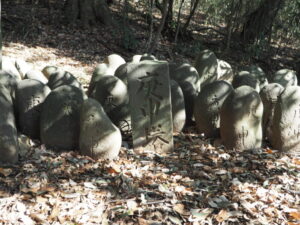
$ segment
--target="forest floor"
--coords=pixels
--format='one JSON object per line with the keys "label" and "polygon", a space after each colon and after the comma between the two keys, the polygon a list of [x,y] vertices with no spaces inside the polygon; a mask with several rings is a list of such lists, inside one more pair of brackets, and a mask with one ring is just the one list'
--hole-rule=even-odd
{"label": "forest floor", "polygon": [[[118,160],[111,162],[91,159],[80,155],[76,152],[55,153],[21,135],[21,160],[16,166],[1,166],[0,171],[0,224],[182,224],[284,224],[293,225],[300,224],[300,158],[280,154],[277,150],[266,148],[254,151],[242,151],[225,150],[221,147],[215,148],[212,140],[204,140],[192,127],[179,134],[174,135],[175,150],[171,154],[163,155],[150,153],[134,154],[130,143],[124,141]],[[132,55],[144,53],[148,38],[145,24],[138,24],[142,17],[136,13],[132,22],[137,44],[129,39],[125,44],[123,38],[110,29],[100,26],[87,30],[74,26],[66,26],[61,18],[59,9],[54,9],[50,17],[45,8],[32,8],[31,5],[15,6],[5,4],[2,8],[4,41],[3,54],[14,58],[21,58],[31,63],[40,70],[47,65],[55,65],[72,73],[87,87],[93,70],[108,54],[117,53],[130,62]],[[161,41],[155,54],[160,59],[192,63],[201,48],[208,47],[215,51],[218,57],[229,62],[235,70],[248,63],[257,63],[269,74],[281,68],[293,68],[298,50],[286,44],[274,49],[278,54],[262,60],[248,55],[236,45],[228,52],[221,51],[224,44],[215,31],[197,33],[201,41],[194,39],[173,48],[172,43],[166,40]],[[120,9],[113,5],[112,10],[117,14]],[[142,12],[137,6],[136,12]]]}

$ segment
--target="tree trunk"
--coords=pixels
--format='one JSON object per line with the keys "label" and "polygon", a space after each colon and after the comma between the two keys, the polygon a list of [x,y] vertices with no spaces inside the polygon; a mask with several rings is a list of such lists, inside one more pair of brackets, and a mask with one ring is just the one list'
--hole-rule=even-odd
{"label": "tree trunk", "polygon": [[107,4],[105,0],[67,0],[65,9],[67,21],[70,23],[76,23],[78,19],[80,20],[84,27],[88,27],[92,25],[96,24],[97,21],[101,21],[104,25],[109,26],[115,26],[115,22],[112,17],[109,9]]}
{"label": "tree trunk", "polygon": [[174,44],[178,43],[177,42],[177,40],[180,28],[180,22],[181,12],[184,2],[184,0],[181,0],[179,9],[177,19],[177,24],[175,36],[174,40]]}
{"label": "tree trunk", "polygon": [[270,34],[273,23],[279,10],[283,4],[284,0],[264,0],[258,9],[254,11],[254,12],[250,14],[248,20],[244,23],[242,33],[241,31],[241,36],[245,44],[251,44],[257,41],[262,37],[268,37]]}
{"label": "tree trunk", "polygon": [[195,12],[200,1],[201,0],[195,0],[192,7],[191,11],[187,20],[183,27],[182,31],[183,31],[184,34],[186,32],[192,18],[195,13]]}
{"label": "tree trunk", "polygon": [[0,70],[2,70],[2,19],[1,4],[1,0],[0,2]]}
{"label": "tree trunk", "polygon": [[165,34],[167,34],[171,32],[173,19],[173,8],[174,0],[168,0],[168,6],[165,22],[165,24],[162,32]]}
{"label": "tree trunk", "polygon": [[161,21],[156,34],[155,39],[154,39],[150,48],[148,52],[150,54],[152,54],[156,48],[157,45],[160,37],[161,35],[161,33],[165,25],[166,21],[168,5],[168,0],[164,0],[163,3],[163,13]]}

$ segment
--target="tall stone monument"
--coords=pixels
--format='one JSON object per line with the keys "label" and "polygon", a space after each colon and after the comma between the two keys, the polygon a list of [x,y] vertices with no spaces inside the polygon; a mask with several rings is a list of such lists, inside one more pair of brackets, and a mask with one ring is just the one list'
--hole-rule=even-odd
{"label": "tall stone monument", "polygon": [[138,152],[145,150],[152,151],[159,153],[164,153],[172,151],[173,147],[173,131],[171,107],[170,84],[168,65],[166,62],[158,61],[144,61],[139,63],[133,63],[129,65],[130,69],[127,71],[132,71],[127,75],[128,77],[130,110],[131,114],[133,139],[134,150]]}

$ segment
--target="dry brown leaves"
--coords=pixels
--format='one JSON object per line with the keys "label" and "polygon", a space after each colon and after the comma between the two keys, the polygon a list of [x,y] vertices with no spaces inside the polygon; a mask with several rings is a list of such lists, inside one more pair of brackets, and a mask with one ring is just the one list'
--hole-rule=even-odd
{"label": "dry brown leaves", "polygon": [[286,156],[281,156],[275,151],[264,150],[243,152],[235,151],[226,151],[221,148],[214,148],[195,134],[182,134],[175,137],[175,152],[165,155],[160,155],[149,152],[138,155],[134,154],[132,149],[123,147],[119,159],[113,162],[101,161],[95,161],[87,157],[81,156],[74,152],[68,152],[59,154],[47,150],[42,146],[29,148],[23,155],[19,165],[0,167],[0,224],[134,224],[226,224],[230,223],[239,224],[300,224],[300,190],[299,159]]}

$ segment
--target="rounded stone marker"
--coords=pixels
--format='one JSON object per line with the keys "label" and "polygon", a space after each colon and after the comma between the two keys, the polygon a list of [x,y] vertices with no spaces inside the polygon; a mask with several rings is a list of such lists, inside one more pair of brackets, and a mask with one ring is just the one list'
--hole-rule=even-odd
{"label": "rounded stone marker", "polygon": [[233,90],[232,86],[226,81],[215,81],[215,82],[205,85],[195,100],[194,115],[197,129],[200,133],[204,133],[206,137],[219,137],[220,119],[220,110],[225,99],[229,96]]}
{"label": "rounded stone marker", "polygon": [[[128,121],[130,117],[129,104],[129,97],[127,87],[121,80],[114,76],[104,76],[98,81],[96,85],[94,94],[92,97],[96,99],[100,103],[107,114],[114,124],[121,128],[119,125],[123,120]],[[123,131],[126,132],[128,131]]]}
{"label": "rounded stone marker", "polygon": [[281,85],[285,88],[289,86],[297,86],[297,79],[296,72],[292,70],[286,69],[282,69],[278,71],[271,77],[271,81],[274,83],[277,83]]}
{"label": "rounded stone marker", "polygon": [[0,70],[0,84],[7,88],[9,91],[13,99],[15,98],[15,89],[18,81],[21,81],[14,76],[10,74],[9,73],[2,70]]}
{"label": "rounded stone marker", "polygon": [[100,80],[99,79],[103,77],[103,76],[112,75],[110,76],[114,75],[114,71],[108,67],[108,64],[102,63],[100,64],[98,64],[93,72],[89,85],[87,93],[88,96],[91,96],[94,91],[96,83]]}
{"label": "rounded stone marker", "polygon": [[267,85],[260,91],[260,96],[264,107],[263,118],[263,137],[268,139],[269,140],[271,139],[272,135],[272,126],[274,114],[275,106],[278,100],[279,95],[284,91],[284,88],[279,84],[275,83],[271,83]]}
{"label": "rounded stone marker", "polygon": [[158,59],[153,55],[151,54],[143,54],[140,59],[140,61],[148,60],[155,61]]}
{"label": "rounded stone marker", "polygon": [[111,121],[104,111],[101,105],[96,101],[92,99],[88,99],[84,101],[81,109],[80,122],[80,132],[79,145],[80,153],[91,157],[94,159],[98,159],[102,158],[111,160],[117,157],[119,153],[121,147],[122,139],[120,131]]}
{"label": "rounded stone marker", "polygon": [[48,80],[42,72],[37,70],[30,70],[25,74],[24,79],[32,79],[37,80],[44,84],[47,84]]}
{"label": "rounded stone marker", "polygon": [[172,80],[170,81],[171,89],[171,103],[172,111],[173,127],[173,131],[176,132],[181,132],[185,124],[186,120],[185,104],[184,100],[184,96],[182,91],[180,87],[176,81]]}
{"label": "rounded stone marker", "polygon": [[115,70],[121,65],[127,62],[119,55],[115,54],[112,54],[108,56],[104,59],[104,63],[108,64],[108,66],[113,72],[114,75]]}
{"label": "rounded stone marker", "polygon": [[14,163],[18,161],[18,155],[19,149],[17,131],[15,123],[15,119],[12,99],[10,93],[10,92],[4,85],[0,84],[0,162],[3,163]]}
{"label": "rounded stone marker", "polygon": [[186,112],[186,119],[187,124],[191,124],[193,119],[194,98],[197,96],[200,89],[200,83],[198,73],[196,69],[192,66],[186,63],[177,65],[177,64],[170,63],[169,65],[169,69],[170,79],[174,80],[178,83],[181,88],[184,95],[185,108]]}
{"label": "rounded stone marker", "polygon": [[259,81],[252,75],[247,71],[241,71],[235,76],[234,77],[232,83],[233,88],[235,89],[241,86],[249,86],[256,90],[258,93],[260,90]]}
{"label": "rounded stone marker", "polygon": [[201,88],[207,84],[217,80],[217,75],[218,61],[216,56],[214,52],[210,50],[206,49],[206,50],[201,51],[198,56],[195,63],[195,67],[198,72],[200,79],[200,84]]}
{"label": "rounded stone marker", "polygon": [[141,61],[142,55],[135,55],[132,57],[132,61],[130,62],[135,63],[139,63]]}
{"label": "rounded stone marker", "polygon": [[228,83],[232,83],[234,75],[233,72],[231,65],[228,63],[226,61],[217,59],[218,66],[217,69],[216,74],[217,72],[217,80],[224,80],[230,82]]}
{"label": "rounded stone marker", "polygon": [[271,144],[272,144],[273,148],[286,152],[294,154],[299,155],[300,149],[300,86],[288,86],[282,93],[279,97],[277,103],[275,107],[273,123],[272,130],[272,136],[270,140]]}
{"label": "rounded stone marker", "polygon": [[248,86],[241,86],[233,91],[227,98],[224,102],[220,112],[220,130],[221,138],[223,142],[228,149],[235,149],[244,150],[260,148],[262,144],[262,127],[263,105],[260,98],[259,94],[252,88]]}
{"label": "rounded stone marker", "polygon": [[55,66],[47,66],[43,68],[42,72],[47,79],[49,79],[50,75],[57,72],[58,70],[59,72],[59,68]]}
{"label": "rounded stone marker", "polygon": [[17,116],[18,126],[21,132],[22,133],[34,139],[39,139],[40,135],[40,113],[42,104],[47,96],[51,91],[49,87],[37,80],[26,79],[19,82],[16,89],[16,103],[15,107],[17,112]]}
{"label": "rounded stone marker", "polygon": [[80,109],[85,97],[82,90],[73,86],[64,85],[57,88],[50,93],[45,100],[42,106],[40,123],[41,141],[48,147],[59,150],[73,150],[78,148],[79,133]]}
{"label": "rounded stone marker", "polygon": [[3,56],[2,59],[2,70],[8,73],[16,78],[16,80],[20,80],[22,79],[21,75],[15,66],[15,60],[9,57]]}
{"label": "rounded stone marker", "polygon": [[32,70],[32,65],[21,59],[16,59],[15,62],[15,66],[18,71],[23,79],[24,79],[25,74],[29,71]]}
{"label": "rounded stone marker", "polygon": [[264,72],[259,66],[255,65],[252,65],[247,67],[246,66],[245,71],[247,71],[251,74],[250,75],[257,79],[259,83],[259,89],[261,89],[268,84],[268,81],[266,76]]}
{"label": "rounded stone marker", "polygon": [[121,81],[123,81],[126,86],[128,85],[127,77],[128,67],[131,65],[128,63],[126,63],[124,64],[119,67],[118,68],[115,72],[114,76],[118,77]]}
{"label": "rounded stone marker", "polygon": [[70,73],[66,71],[62,70],[58,70],[55,72],[50,74],[48,83],[47,84],[52,90],[56,88],[64,85],[68,85],[76,87],[80,89],[82,89],[82,87],[79,81]]}

